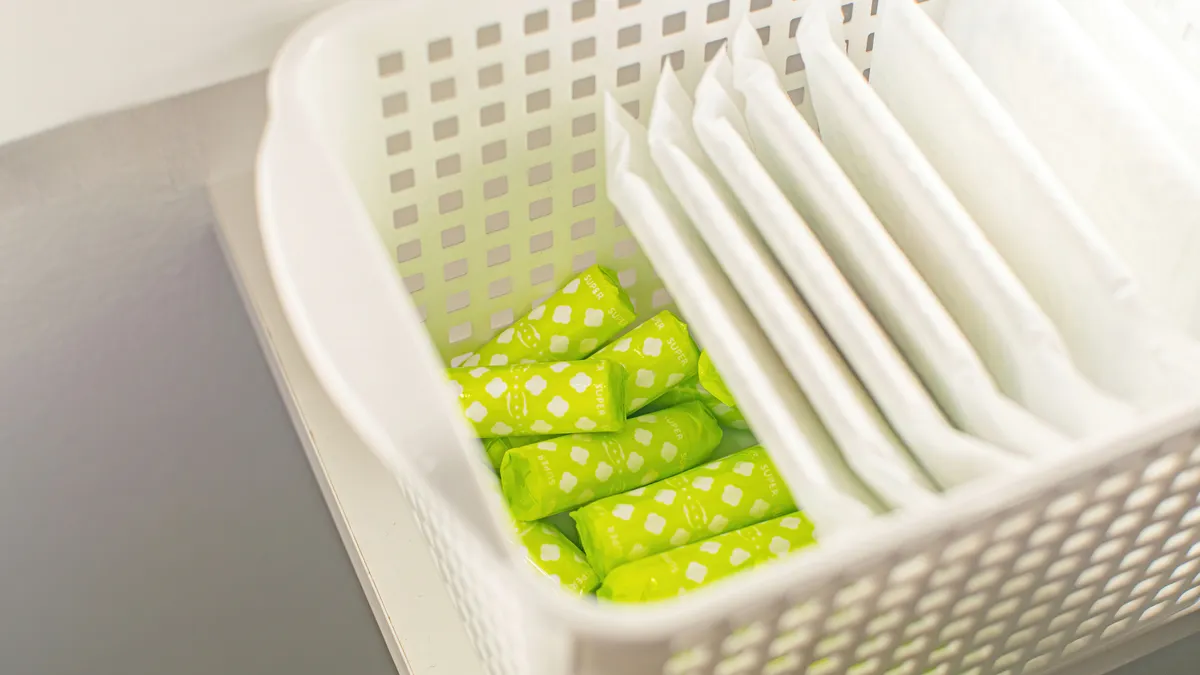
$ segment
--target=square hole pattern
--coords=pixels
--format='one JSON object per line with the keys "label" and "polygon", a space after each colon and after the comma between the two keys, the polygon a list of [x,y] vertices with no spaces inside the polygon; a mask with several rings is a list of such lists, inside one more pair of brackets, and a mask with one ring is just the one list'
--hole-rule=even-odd
{"label": "square hole pattern", "polygon": [[[602,94],[611,91],[632,115],[648,112],[659,67],[673,67],[692,84],[743,15],[754,23],[793,103],[809,116],[804,63],[792,40],[798,25],[794,4],[777,0],[735,0],[694,3],[576,0],[561,3],[503,2],[467,20],[427,14],[417,26],[398,25],[395,34],[412,36],[381,46],[365,64],[378,85],[372,105],[381,172],[363,192],[385,194],[378,230],[437,348],[447,361],[489,339],[575,272],[596,262],[613,268],[644,316],[672,304],[669,295],[605,197]],[[1094,648],[1103,640],[1162,623],[1200,600],[1200,455],[1191,436],[1095,468],[963,529],[932,533],[928,539],[865,556],[819,578],[797,572],[794,582],[747,600],[739,612],[696,634],[684,630],[673,638],[665,660],[656,644],[637,663],[641,673],[811,673],[1017,675]],[[478,570],[460,522],[448,516],[431,495],[414,494],[418,521],[466,619],[468,632],[495,674],[512,675],[528,671],[514,647],[524,639],[510,618],[528,610],[510,588]],[[857,0],[841,7],[850,55],[859,70],[868,72],[876,38],[875,1]],[[584,637],[574,659],[583,675],[597,675],[615,662],[613,646]]]}

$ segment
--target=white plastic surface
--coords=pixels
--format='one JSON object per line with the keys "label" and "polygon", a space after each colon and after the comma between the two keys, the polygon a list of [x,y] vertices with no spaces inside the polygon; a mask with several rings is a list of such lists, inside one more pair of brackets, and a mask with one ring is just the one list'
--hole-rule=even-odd
{"label": "white plastic surface", "polygon": [[845,531],[871,516],[870,496],[850,473],[832,440],[803,395],[786,374],[778,356],[680,206],[653,163],[646,131],[610,98],[606,112],[606,141],[609,159],[608,176],[610,198],[653,261],[662,269],[664,280],[692,325],[701,343],[705,345],[750,424],[793,487],[793,495],[823,532]]}
{"label": "white plastic surface", "polygon": [[[687,87],[698,81],[704,64],[745,16],[761,34],[784,91],[809,116],[806,71],[789,38],[807,3],[760,0],[721,2],[574,0],[570,2],[461,0],[453,12],[433,0],[347,2],[296,33],[277,61],[271,84],[271,120],[259,168],[261,225],[278,287],[289,289],[284,311],[339,408],[354,412],[359,431],[384,428],[350,391],[323,341],[368,335],[397,308],[388,291],[342,296],[341,277],[361,279],[379,269],[366,246],[374,232],[410,292],[415,311],[398,299],[406,332],[424,318],[425,338],[395,356],[417,379],[381,378],[371,410],[415,399],[417,407],[403,416],[450,415],[433,385],[438,362],[476,346],[582,266],[598,263],[613,267],[645,317],[672,303],[654,269],[606,200],[602,93],[610,90],[622,107],[646,119],[661,62],[671,62]],[[364,438],[400,483],[483,662],[492,675],[554,675],[839,672],[855,667],[856,675],[937,670],[963,675],[1031,673],[1170,620],[1200,602],[1198,408],[1155,416],[1138,429],[951,492],[943,505],[871,519],[856,533],[668,603],[613,608],[563,596],[497,556],[487,532],[426,473],[391,458],[477,451],[472,441],[397,451],[387,434],[367,433]],[[869,67],[876,22],[870,2],[858,0],[842,8],[848,51],[860,71]],[[312,316],[337,317],[341,324],[314,328]],[[301,269],[315,279],[291,279]]]}
{"label": "white plastic surface", "polygon": [[1015,0],[999,3],[988,0],[954,0],[948,5],[942,24],[947,36],[1063,181],[1075,199],[1126,262],[1143,288],[1145,300],[1166,318],[1193,335],[1200,335],[1200,243],[1200,170],[1125,79],[1112,76],[1108,60],[1058,2]]}
{"label": "white plastic surface", "polygon": [[[1065,393],[1078,393],[1079,384],[1057,333],[934,170],[842,52],[839,24],[830,24],[829,1],[817,0],[802,19],[796,39],[805,61],[823,142],[966,336],[1003,393],[1035,414],[1022,423],[1013,421],[1004,425],[1007,432],[1019,437],[1016,448],[1054,447],[1057,435],[1049,425],[1072,437],[1087,436],[1089,430],[1103,428],[1103,410],[1090,399],[1063,398]],[[1010,414],[1019,420],[1021,410]]]}
{"label": "white plastic surface", "polygon": [[[1200,346],[1146,309],[1136,280],[1046,162],[952,46],[933,21],[911,1],[895,0],[883,4],[880,34],[874,46],[879,58],[871,73],[873,87],[1060,332],[1080,370],[1103,389],[1140,407],[1151,408],[1200,392]],[[1130,411],[1113,408],[1110,428],[1130,423]]]}
{"label": "white plastic surface", "polygon": [[[1016,456],[953,429],[834,263],[775,181],[780,180],[792,185],[794,191],[812,192],[819,202],[835,201],[848,190],[854,199],[857,195],[787,98],[763,53],[759,38],[751,25],[743,22],[732,40],[736,60],[731,77],[745,96],[745,109],[751,113],[748,125],[738,111],[718,103],[709,110],[705,100],[698,101],[695,125],[713,160],[790,277],[873,399],[888,421],[911,451],[942,486],[951,487],[985,475],[1014,468],[1019,462]],[[759,160],[802,161],[813,152],[818,152],[826,165],[798,175],[780,167],[772,176]],[[808,208],[812,218],[826,218],[826,214]],[[752,153],[753,138],[759,138],[757,159]],[[850,219],[837,219],[849,228]],[[836,184],[831,188],[822,184],[824,180]],[[698,97],[705,92],[702,80]]]}
{"label": "white plastic surface", "polygon": [[[853,344],[839,349],[809,308],[825,299],[812,297],[796,279],[817,276],[815,285],[822,292],[832,283],[845,292],[850,290],[802,221],[756,159],[748,141],[748,132],[738,104],[742,97],[732,88],[732,65],[725,50],[713,58],[697,88],[693,124],[700,143],[755,227],[746,229],[756,243],[760,236],[770,245],[772,254],[765,257],[772,267],[778,259],[781,270],[788,273],[781,283],[790,291],[794,282],[801,298],[797,308],[813,344],[821,349],[809,360],[830,384],[813,377],[815,394],[828,399],[818,410],[833,409],[827,415],[844,428],[834,432],[840,448],[866,484],[893,506],[902,507],[926,503],[932,500],[936,483],[929,478],[933,470],[915,460],[914,455],[929,456],[925,447],[907,447],[843,357],[843,353],[856,348]],[[860,301],[849,291],[842,310],[864,312]],[[778,236],[782,232],[795,232],[812,255],[796,254],[793,236]],[[753,36],[753,29],[744,23],[742,28]],[[851,341],[860,343],[864,340],[856,334]],[[810,259],[817,268],[807,272]]]}
{"label": "white plastic surface", "polygon": [[[298,339],[312,354],[313,368],[352,424],[371,446],[386,450],[380,456],[394,473],[420,475],[436,490],[452,501],[497,557],[510,547],[496,478],[487,468],[477,442],[469,431],[443,375],[442,368],[389,264],[368,230],[339,231],[316,226],[322,219],[335,218],[340,209],[359,211],[355,202],[327,199],[314,209],[288,196],[311,190],[329,190],[345,177],[324,170],[323,165],[295,159],[312,140],[291,131],[292,143],[272,142],[271,134],[288,135],[286,118],[273,121],[259,161],[259,207],[264,220],[290,223],[292,227],[266,229],[263,243],[278,277],[279,294],[298,329]],[[385,310],[368,332],[352,331],[354,307],[350,302],[305,303],[302,298],[313,297],[352,298]],[[331,266],[346,270],[333,279],[323,272]],[[406,382],[407,388],[396,388],[395,382]]]}
{"label": "white plastic surface", "polygon": [[[845,396],[834,406],[828,398],[814,396],[807,380],[796,373],[812,374],[813,370],[832,366],[827,353],[815,345],[815,322],[761,245],[751,237],[742,213],[708,162],[691,128],[693,104],[670,68],[662,70],[648,126],[649,153],[688,219],[681,226],[694,229],[735,289],[784,365],[796,380],[803,403],[794,413],[809,443],[790,452],[810,452],[803,460],[804,465],[822,469],[826,480],[840,492],[875,512],[884,510],[877,496],[854,469],[860,462],[841,441],[850,440],[840,433],[848,427],[841,418],[826,417],[828,409],[847,416],[843,406],[853,405],[853,398]],[[852,530],[858,517],[854,511],[852,520],[840,515],[823,529],[828,532]],[[722,373],[741,368],[741,362],[717,363]]]}
{"label": "white plastic surface", "polygon": [[728,58],[721,52],[714,57],[701,80],[697,96],[702,98],[696,108],[671,72],[663,72],[649,124],[651,155],[694,225],[761,326],[831,437],[831,444],[823,451],[845,460],[828,464],[833,472],[847,465],[854,472],[838,480],[847,492],[874,506],[877,498],[892,507],[907,507],[931,502],[934,497],[927,480],[915,471],[903,448],[775,260],[713,164],[729,159],[711,155],[711,163],[692,127],[701,124],[715,97],[723,94],[713,75],[723,65],[728,69]]}
{"label": "white plastic surface", "polygon": [[1125,4],[1139,17],[1143,24],[1176,59],[1178,63],[1193,75],[1196,82],[1200,82],[1200,6],[1193,0],[1127,0]]}
{"label": "white plastic surface", "polygon": [[1056,0],[1066,10],[1106,57],[1108,65],[1139,94],[1141,98],[1167,128],[1196,166],[1200,168],[1200,99],[1200,82],[1190,77],[1187,70],[1121,0]]}

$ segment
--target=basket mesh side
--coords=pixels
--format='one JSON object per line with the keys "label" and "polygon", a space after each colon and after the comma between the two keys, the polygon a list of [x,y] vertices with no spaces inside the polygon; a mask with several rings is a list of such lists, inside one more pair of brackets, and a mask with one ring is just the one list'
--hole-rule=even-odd
{"label": "basket mesh side", "polygon": [[[577,270],[597,262],[613,267],[644,315],[671,302],[651,268],[605,198],[600,112],[603,92],[610,89],[633,115],[648,113],[658,69],[666,63],[691,87],[744,14],[754,23],[794,103],[809,117],[803,61],[791,40],[807,0],[717,0],[695,3],[642,0],[510,0],[469,16],[447,17],[444,11],[398,12],[396,23],[379,32],[396,36],[363,63],[377,72],[378,144],[384,170],[376,179],[388,197],[378,229],[444,358],[480,345]],[[1048,493],[923,547],[896,550],[885,560],[850,562],[835,578],[801,580],[779,591],[777,602],[745,607],[739,618],[719,617],[705,631],[682,634],[666,649],[635,645],[642,658],[629,673],[852,673],[856,675],[1013,675],[1036,672],[1064,657],[1080,656],[1105,641],[1157,625],[1200,602],[1200,439],[1190,435],[1074,478]],[[482,568],[479,544],[437,497],[410,483],[404,488],[477,649],[493,675],[524,675],[530,671],[525,641],[533,631],[500,571]],[[843,4],[848,53],[868,77],[878,0],[852,0]],[[628,663],[635,650],[577,635],[574,674],[612,673],[614,662]]]}
{"label": "basket mesh side", "polygon": [[454,604],[465,622],[468,634],[479,655],[488,675],[527,675],[533,671],[528,661],[526,641],[532,632],[511,586],[505,586],[500,571],[482,568],[479,561],[491,559],[484,552],[477,538],[465,530],[462,521],[452,515],[440,498],[425,492],[421,486],[401,481],[403,491],[413,508],[416,522],[431,549],[432,555]]}
{"label": "basket mesh side", "polygon": [[[374,210],[387,215],[376,225],[439,350],[446,359],[475,347],[520,316],[577,271],[597,262],[614,268],[644,317],[671,303],[670,297],[605,197],[604,150],[601,121],[603,93],[610,90],[636,116],[648,114],[659,69],[672,66],[692,86],[745,14],[756,26],[794,102],[811,118],[811,107],[806,97],[804,64],[793,41],[804,0],[716,0],[705,3],[668,3],[637,0],[578,0],[556,3],[525,0],[496,6],[492,16],[465,21],[433,20],[418,40],[381,47],[370,65],[377,75],[379,142],[382,174],[366,193],[384,188],[386,203]],[[868,73],[877,5],[874,0],[848,0],[843,6],[849,54]],[[397,37],[412,32],[412,25],[397,28]]]}
{"label": "basket mesh side", "polygon": [[[806,75],[793,38],[806,0],[714,0],[704,3],[668,3],[649,0],[517,0],[504,3],[477,3],[487,9],[453,18],[438,10],[399,12],[393,25],[379,27],[361,39],[373,52],[362,64],[375,79],[380,174],[371,186],[359,185],[365,199],[384,192],[386,204],[372,204],[371,212],[388,214],[375,224],[420,312],[432,340],[446,360],[484,342],[581,269],[597,263],[612,267],[644,318],[672,303],[647,260],[605,197],[602,93],[612,91],[633,115],[649,112],[659,69],[669,65],[691,86],[744,16],[750,16],[798,109],[813,118],[804,88]],[[434,495],[414,493],[420,486],[405,485],[419,525],[476,646],[494,675],[527,675],[518,604],[495,572],[479,568],[476,542]],[[869,63],[876,4],[873,0],[846,0],[843,8],[850,54],[864,71]]]}
{"label": "basket mesh side", "polygon": [[[848,565],[837,577],[780,593],[780,601],[769,606],[747,607],[755,620],[721,621],[699,633],[679,638],[661,671],[667,675],[785,673],[876,675],[1016,675],[1040,672],[1134,633],[1151,629],[1200,603],[1200,436],[1196,431],[1062,483],[1054,490],[963,530],[944,533],[935,546],[898,550],[887,560]],[[584,652],[585,663],[604,663],[604,654]]]}

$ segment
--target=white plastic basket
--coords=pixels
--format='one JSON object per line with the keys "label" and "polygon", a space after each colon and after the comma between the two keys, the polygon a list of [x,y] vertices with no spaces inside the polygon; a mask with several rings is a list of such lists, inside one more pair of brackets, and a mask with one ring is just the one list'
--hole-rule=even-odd
{"label": "white plastic basket", "polygon": [[[504,0],[414,1],[349,3],[318,17],[293,36],[277,59],[270,86],[271,113],[258,167],[260,213],[266,250],[287,314],[315,370],[343,412],[401,484],[488,670],[495,675],[633,673],[813,673],[986,675],[1031,672],[1166,621],[1200,602],[1200,407],[1168,413],[1128,435],[1032,469],[960,490],[933,511],[878,518],[854,541],[838,541],[668,603],[642,607],[603,606],[566,597],[512,563],[508,542],[496,533],[494,484],[442,384],[442,360],[478,345],[577,270],[597,262],[615,269],[644,316],[671,302],[648,263],[605,199],[601,127],[602,91],[612,90],[633,113],[647,113],[661,63],[672,63],[687,86],[694,85],[706,61],[746,14],[757,27],[793,98],[805,113],[803,64],[791,41],[805,0]],[[856,0],[843,6],[850,54],[862,70],[870,68],[875,0]]]}

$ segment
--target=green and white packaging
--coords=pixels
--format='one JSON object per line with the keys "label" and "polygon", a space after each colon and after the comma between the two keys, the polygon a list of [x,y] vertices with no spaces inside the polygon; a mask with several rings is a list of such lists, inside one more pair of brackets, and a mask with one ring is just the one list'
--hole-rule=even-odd
{"label": "green and white packaging", "polygon": [[602,577],[619,565],[777,517],[796,510],[794,500],[762,446],[755,446],[639,489],[601,499],[573,512],[583,548],[592,567]]}
{"label": "green and white packaging", "polygon": [[721,441],[722,432],[714,417],[701,403],[690,403],[628,420],[623,430],[613,433],[573,434],[509,450],[505,455],[500,472],[502,490],[515,518],[528,521],[537,520],[607,496],[624,492],[685,471],[706,460]]}
{"label": "green and white packaging", "polygon": [[736,403],[731,394],[707,353],[702,353],[699,360],[698,373],[699,384],[713,396],[730,407],[736,407]]}
{"label": "green and white packaging", "polygon": [[521,363],[582,360],[607,343],[636,319],[636,313],[630,299],[620,287],[614,274],[605,268],[594,266],[579,274],[527,315],[504,330],[458,365],[468,367],[480,365],[498,366]]}
{"label": "green and white packaging", "polygon": [[677,596],[750,568],[776,559],[816,543],[813,525],[802,513],[796,512],[779,518],[750,526],[629,563],[615,569],[606,578],[597,593],[599,598],[615,602],[633,603],[660,600]]}
{"label": "green and white packaging", "polygon": [[527,559],[532,566],[570,592],[580,595],[588,594],[599,585],[600,579],[588,564],[582,552],[561,532],[551,525],[539,522],[517,524],[518,533],[525,550]]}
{"label": "green and white packaging", "polygon": [[621,366],[605,360],[525,364],[509,366],[448,369],[447,374],[456,391],[465,415],[481,438],[619,430],[625,426],[624,391],[625,372]]}
{"label": "green and white packaging", "polygon": [[744,417],[738,409],[723,402],[712,394],[702,385],[696,376],[685,380],[667,391],[640,410],[650,412],[692,401],[700,401],[712,412],[722,426],[732,429],[748,430],[749,426]]}
{"label": "green and white packaging", "polygon": [[495,470],[499,471],[504,456],[510,449],[537,442],[546,437],[538,436],[510,436],[506,437],[495,437],[482,439],[484,450],[490,462]]}
{"label": "green and white packaging", "polygon": [[626,370],[625,400],[627,413],[631,413],[649,404],[671,389],[697,373],[700,352],[689,334],[687,326],[669,311],[663,311],[635,328],[627,334],[593,355],[591,359],[605,359],[621,364]]}

